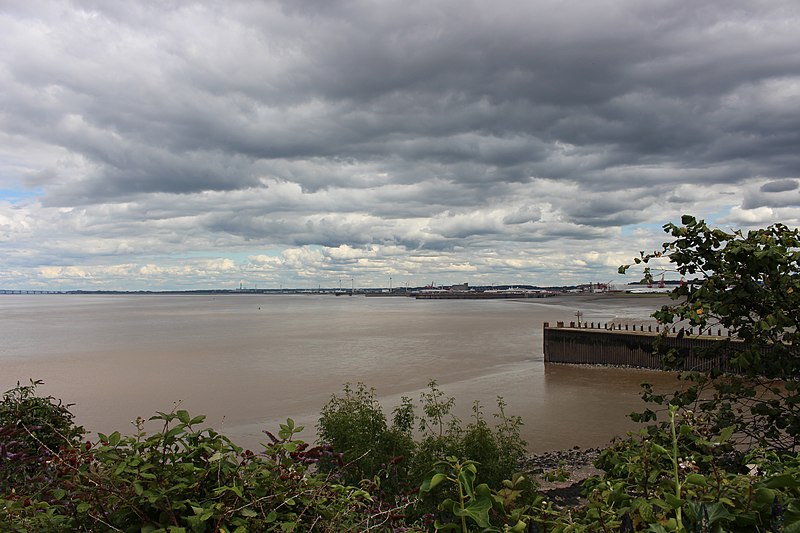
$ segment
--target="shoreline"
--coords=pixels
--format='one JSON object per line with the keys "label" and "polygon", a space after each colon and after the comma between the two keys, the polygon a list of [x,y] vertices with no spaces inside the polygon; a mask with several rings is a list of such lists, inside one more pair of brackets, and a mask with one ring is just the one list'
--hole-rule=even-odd
{"label": "shoreline", "polygon": [[605,448],[581,448],[576,446],[572,448],[530,455],[522,465],[523,471],[533,473],[537,486],[537,491],[554,504],[557,508],[574,507],[582,505],[586,500],[582,493],[584,481],[591,477],[602,475],[603,471],[594,466],[594,462]]}

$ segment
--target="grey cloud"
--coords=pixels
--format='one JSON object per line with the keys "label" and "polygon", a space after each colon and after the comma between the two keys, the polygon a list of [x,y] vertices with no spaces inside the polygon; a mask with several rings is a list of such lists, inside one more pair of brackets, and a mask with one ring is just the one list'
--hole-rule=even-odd
{"label": "grey cloud", "polygon": [[[58,228],[51,208],[79,208],[62,214],[59,252],[38,244],[49,261],[57,252],[78,262],[81,238],[99,239],[91,253],[108,256],[141,253],[145,250],[246,249],[251,246],[387,246],[460,254],[479,249],[513,250],[517,243],[602,239],[621,228],[662,222],[683,210],[725,200],[723,209],[785,209],[798,205],[800,117],[795,111],[800,70],[800,10],[792,0],[756,4],[743,0],[648,3],[612,0],[572,4],[554,1],[481,3],[449,0],[433,3],[347,1],[114,3],[94,1],[77,3],[7,1],[0,17],[0,131],[15,142],[0,149],[0,188],[24,185],[43,190],[36,216]],[[150,233],[151,240],[138,240],[132,231]]]}
{"label": "grey cloud", "polygon": [[[556,139],[589,148],[601,145],[611,157],[595,164],[612,166],[622,161],[649,161],[658,156],[708,164],[708,157],[727,157],[740,147],[705,149],[705,140],[718,135],[725,116],[719,98],[754,80],[798,72],[798,62],[787,55],[749,71],[738,66],[742,57],[727,50],[725,43],[747,32],[746,9],[734,15],[732,29],[713,37],[698,30],[721,19],[719,12],[709,8],[689,10],[681,15],[635,4],[602,5],[570,13],[550,13],[537,6],[501,5],[488,25],[477,6],[439,6],[398,10],[393,5],[335,4],[320,12],[311,7],[279,10],[268,4],[259,8],[236,3],[228,12],[215,3],[202,10],[181,10],[165,15],[164,28],[180,14],[207,26],[203,16],[223,15],[223,22],[248,30],[238,40],[222,34],[211,35],[219,50],[199,45],[210,54],[204,62],[190,52],[197,36],[188,31],[141,48],[129,34],[128,50],[160,61],[173,55],[150,83],[148,65],[130,65],[142,77],[121,84],[110,75],[95,77],[103,62],[72,70],[61,68],[42,79],[54,62],[15,67],[19,76],[35,88],[54,83],[76,93],[62,103],[92,119],[97,127],[149,147],[117,165],[100,140],[85,138],[82,144],[62,138],[51,139],[103,165],[96,179],[82,181],[85,197],[152,191],[224,190],[250,186],[256,160],[351,157],[360,160],[397,155],[405,167],[426,159],[448,165],[473,160],[493,170],[482,173],[481,181],[517,180],[548,173],[580,182],[587,170],[543,164]],[[234,165],[235,174],[206,166],[206,158],[190,156],[205,151],[228,166],[238,158],[251,161],[251,168]],[[146,15],[98,6],[111,20],[132,32],[131,21]],[[189,156],[183,169],[147,154],[162,147]],[[746,54],[755,55],[792,46],[781,33],[761,47],[751,45]],[[277,29],[277,20],[296,27],[312,22],[316,31],[293,38]],[[646,20],[660,17],[664,23],[656,33]],[[246,44],[263,47],[264,54],[244,53]],[[325,182],[309,176],[303,186],[316,188]],[[278,57],[279,68],[259,56]],[[783,163],[782,172],[798,165],[796,160]],[[295,98],[289,106],[273,96]],[[685,88],[679,101],[674,96],[678,86]],[[138,168],[119,170],[121,163]],[[265,69],[274,75],[259,79]],[[692,46],[706,52],[690,54]],[[456,179],[470,181],[470,173]]]}
{"label": "grey cloud", "polygon": [[525,206],[517,209],[503,218],[503,222],[506,224],[511,224],[515,225],[538,221],[541,217],[541,211],[539,208],[532,206]]}
{"label": "grey cloud", "polygon": [[796,206],[800,206],[800,186],[796,180],[780,180],[763,183],[759,188],[755,184],[745,187],[742,205],[743,209],[756,209],[762,207],[770,207],[775,208]]}
{"label": "grey cloud", "polygon": [[561,239],[580,241],[595,241],[605,239],[608,235],[608,231],[603,228],[570,223],[559,222],[551,223],[539,223],[534,232],[522,240],[530,242],[550,242]]}
{"label": "grey cloud", "polygon": [[764,184],[760,187],[760,191],[764,193],[779,193],[792,191],[796,190],[800,186],[797,180],[781,180],[775,181],[768,182]]}

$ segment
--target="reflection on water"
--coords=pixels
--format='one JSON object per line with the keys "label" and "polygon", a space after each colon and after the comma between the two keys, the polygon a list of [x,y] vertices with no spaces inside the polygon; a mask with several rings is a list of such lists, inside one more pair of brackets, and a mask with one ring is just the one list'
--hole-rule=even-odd
{"label": "reflection on water", "polygon": [[499,394],[505,398],[510,413],[523,416],[525,437],[535,452],[575,445],[594,447],[635,426],[623,415],[640,408],[639,383],[646,380],[668,389],[675,379],[669,374],[648,371],[544,365],[542,358],[542,321],[571,320],[579,309],[587,321],[644,318],[662,302],[649,299],[556,298],[544,301],[419,301],[403,298],[231,295],[227,296],[91,295],[0,296],[0,387],[5,391],[19,380],[44,379],[44,392],[74,403],[78,421],[93,431],[131,431],[130,421],[177,404],[191,412],[207,414],[209,424],[228,432],[237,442],[250,447],[262,440],[261,429],[274,429],[288,415],[307,425],[305,437],[311,439],[319,408],[347,382],[363,382],[375,388],[388,411],[405,395],[417,400],[429,379],[436,379],[446,393],[457,398],[457,414],[468,419],[473,400],[479,400],[489,415]]}

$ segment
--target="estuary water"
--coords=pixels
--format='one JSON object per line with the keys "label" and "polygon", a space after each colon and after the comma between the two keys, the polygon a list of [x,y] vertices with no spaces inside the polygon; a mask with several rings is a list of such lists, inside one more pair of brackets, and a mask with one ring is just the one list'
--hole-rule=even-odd
{"label": "estuary water", "polygon": [[507,412],[524,419],[523,435],[533,452],[576,446],[599,446],[637,426],[624,416],[642,407],[638,386],[645,380],[665,390],[675,386],[673,375],[653,371],[544,365],[542,349],[542,322],[571,321],[579,310],[584,321],[640,322],[665,301],[659,298],[566,295],[547,299],[511,300],[416,300],[412,298],[315,295],[124,295],[0,295],[0,388],[4,391],[31,378],[45,380],[40,392],[71,403],[78,422],[91,431],[132,433],[132,420],[176,407],[207,416],[207,424],[229,435],[238,444],[256,449],[266,439],[261,430],[277,431],[278,423],[290,417],[307,427],[301,436],[311,441],[320,408],[347,383],[363,382],[374,389],[388,416],[404,395],[416,401],[430,380],[436,380],[445,393],[456,398],[456,413],[466,420],[476,399],[490,418],[499,394],[508,405]]}

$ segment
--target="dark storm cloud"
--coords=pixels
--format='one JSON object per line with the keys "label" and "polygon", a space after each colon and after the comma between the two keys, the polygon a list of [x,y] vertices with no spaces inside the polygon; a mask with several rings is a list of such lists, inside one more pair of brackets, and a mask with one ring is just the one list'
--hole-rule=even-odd
{"label": "dark storm cloud", "polygon": [[779,193],[793,191],[798,189],[799,185],[797,180],[781,180],[779,181],[774,181],[763,184],[760,188],[760,191],[764,193]]}
{"label": "dark storm cloud", "polygon": [[[349,158],[362,161],[395,156],[400,167],[433,160],[446,166],[472,161],[478,171],[457,173],[455,181],[501,182],[543,175],[582,181],[584,175],[629,163],[667,160],[685,166],[714,164],[735,157],[746,158],[764,175],[780,178],[799,170],[796,156],[775,166],[770,157],[777,130],[786,134],[785,143],[796,140],[797,118],[775,123],[741,112],[734,99],[759,99],[771,80],[800,75],[797,41],[789,27],[793,13],[790,3],[758,9],[748,3],[650,4],[618,2],[566,6],[547,3],[459,3],[411,4],[343,2],[321,7],[317,4],[174,4],[158,14],[147,6],[97,3],[88,35],[72,37],[63,51],[48,41],[9,62],[8,69],[20,91],[57,92],[43,110],[20,96],[6,95],[12,128],[73,150],[97,165],[96,175],[79,177],[81,198],[125,196],[132,192],[185,192],[250,187],[262,159]],[[559,163],[548,161],[556,142],[607,154],[585,168],[571,157]],[[302,176],[301,185],[314,189],[326,185],[325,176]],[[77,115],[84,122],[71,128],[64,124]],[[72,20],[61,31],[74,31],[81,20]],[[148,32],[138,25],[147,20],[155,26]],[[778,105],[771,112],[794,117]],[[743,147],[736,134],[750,139]],[[114,50],[97,53],[100,45]],[[723,136],[724,127],[737,127]]]}
{"label": "dark storm cloud", "polygon": [[800,206],[800,185],[797,180],[781,180],[764,183],[761,187],[757,188],[750,186],[745,187],[745,191],[743,205],[744,209],[755,209],[761,207],[777,207]]}
{"label": "dark storm cloud", "polygon": [[[160,251],[259,246],[388,246],[466,254],[479,249],[514,254],[515,243],[579,242],[619,235],[620,228],[659,224],[689,208],[744,221],[797,216],[800,136],[800,37],[800,9],[793,0],[762,2],[719,0],[705,2],[610,0],[566,3],[553,0],[487,2],[446,0],[431,2],[368,1],[204,2],[56,2],[30,0],[5,2],[0,19],[0,189],[27,186],[44,192],[27,217],[0,208],[9,239],[63,227],[64,250],[84,238],[97,240],[85,248],[103,256],[149,249]],[[127,234],[135,229],[151,239]]]}

